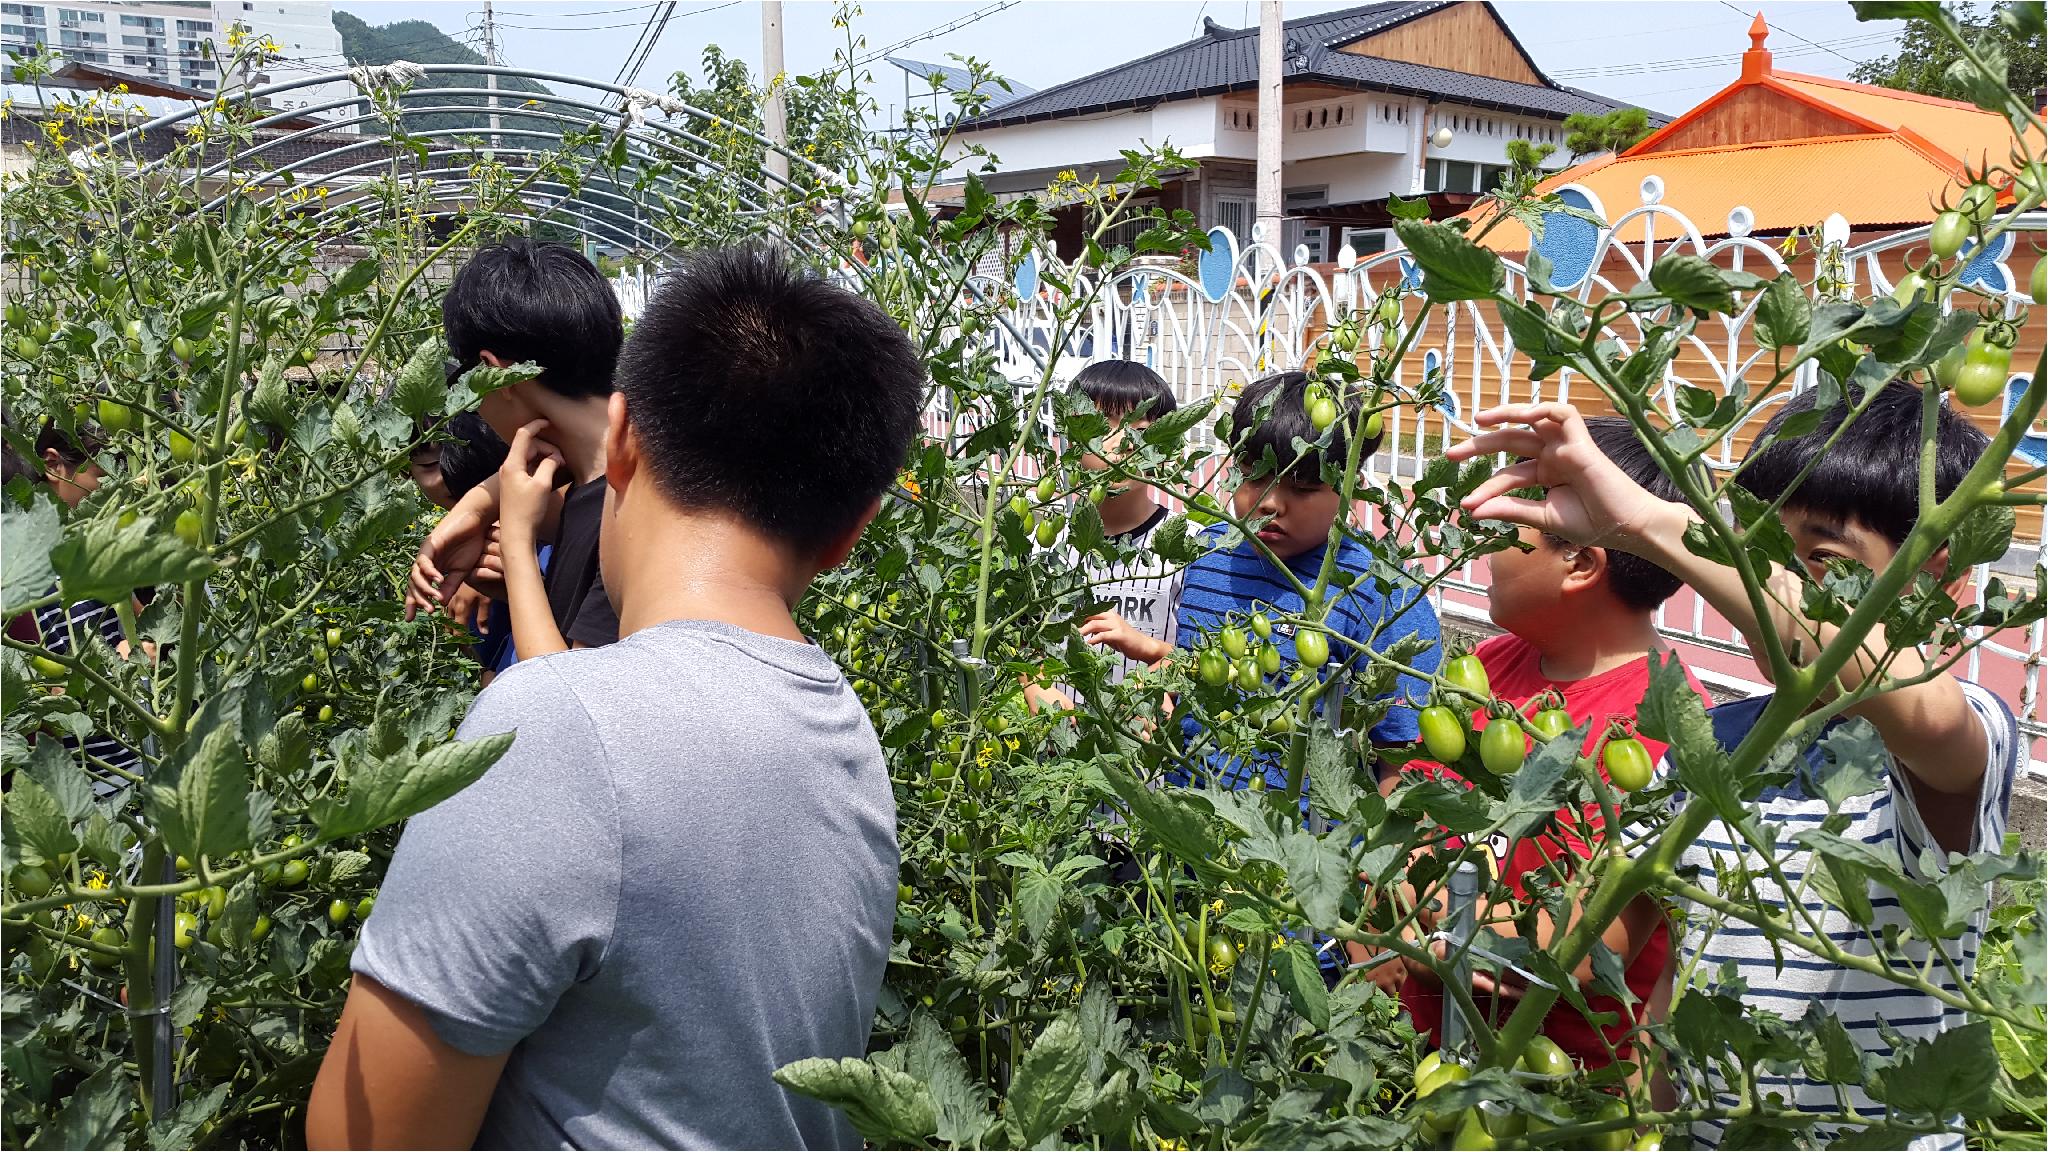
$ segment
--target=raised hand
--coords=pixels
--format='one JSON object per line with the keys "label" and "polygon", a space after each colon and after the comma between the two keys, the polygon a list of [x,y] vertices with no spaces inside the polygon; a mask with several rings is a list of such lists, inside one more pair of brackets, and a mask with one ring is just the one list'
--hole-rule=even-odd
{"label": "raised hand", "polygon": [[[1567,403],[1498,406],[1476,414],[1479,427],[1492,429],[1447,449],[1446,458],[1461,461],[1499,452],[1524,458],[1487,479],[1461,502],[1473,519],[1506,521],[1555,535],[1581,546],[1626,546],[1642,541],[1660,519],[1683,514],[1683,508],[1653,496],[1608,459],[1591,437],[1580,413]],[[1532,487],[1544,489],[1539,499],[1511,495],[1515,490]]]}

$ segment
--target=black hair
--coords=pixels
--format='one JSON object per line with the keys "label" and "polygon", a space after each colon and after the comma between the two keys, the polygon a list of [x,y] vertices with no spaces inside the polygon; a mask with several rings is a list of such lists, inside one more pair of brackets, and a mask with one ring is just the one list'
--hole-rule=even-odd
{"label": "black hair", "polygon": [[[1321,434],[1309,419],[1305,397],[1309,376],[1297,370],[1262,377],[1243,388],[1232,414],[1232,457],[1248,475],[1256,474],[1268,449],[1286,476],[1303,483],[1321,483],[1324,459],[1348,461],[1348,432],[1362,405],[1355,394],[1347,396],[1339,384],[1331,397],[1340,403],[1338,419],[1328,430],[1328,443],[1321,447],[1313,447]],[[1361,462],[1379,448],[1381,437],[1377,436],[1363,446]],[[1296,438],[1312,445],[1297,464]],[[1260,409],[1271,405],[1260,419]]]}
{"label": "black hair", "polygon": [[[1590,437],[1605,456],[1640,486],[1660,500],[1682,502],[1684,498],[1677,482],[1667,476],[1628,420],[1615,416],[1594,416],[1585,419]],[[1683,582],[1668,571],[1637,555],[1603,545],[1607,568],[1606,587],[1625,607],[1645,613],[1654,611],[1679,590]],[[1545,533],[1545,539],[1555,547],[1569,547],[1564,539]]]}
{"label": "black hair", "polygon": [[441,303],[445,338],[462,371],[476,366],[485,350],[508,362],[530,361],[542,367],[541,385],[566,397],[605,396],[613,390],[613,374],[623,339],[621,308],[609,284],[591,262],[569,246],[515,238],[480,249],[458,273]]}
{"label": "black hair", "polygon": [[84,466],[106,447],[104,438],[82,424],[72,433],[67,433],[50,420],[45,420],[36,439],[35,450],[39,460],[54,450],[67,466],[74,469]]}
{"label": "black hair", "polygon": [[803,273],[771,247],[748,245],[699,251],[663,282],[638,320],[619,362],[619,386],[626,398],[628,415],[657,488],[683,508],[728,510],[778,539],[808,551],[819,550],[851,529],[904,466],[923,397],[924,368],[904,331],[878,305],[843,288]]}
{"label": "black hair", "polygon": [[452,499],[458,500],[499,470],[509,452],[509,445],[492,430],[482,417],[473,412],[463,412],[451,418],[446,427],[449,438],[439,442],[440,456],[439,468],[443,484]]}
{"label": "black hair", "polygon": [[[1770,439],[1790,418],[1814,409],[1817,392],[1810,390],[1792,398],[1769,423],[1745,460],[1736,482],[1764,501],[1774,500],[1787,491],[1810,459],[1821,457],[1785,504],[1843,523],[1856,522],[1901,545],[1917,520],[1923,389],[1905,380],[1888,381],[1832,447],[1823,448],[1861,396],[1852,391],[1821,415],[1819,426],[1800,436]],[[1943,400],[1936,416],[1935,490],[1938,499],[1947,499],[1983,454],[1990,437]]]}
{"label": "black hair", "polygon": [[1113,418],[1121,418],[1143,408],[1145,419],[1156,419],[1177,409],[1177,400],[1167,382],[1148,366],[1131,360],[1111,359],[1090,364],[1076,375],[1071,387],[1089,398],[1099,412]]}

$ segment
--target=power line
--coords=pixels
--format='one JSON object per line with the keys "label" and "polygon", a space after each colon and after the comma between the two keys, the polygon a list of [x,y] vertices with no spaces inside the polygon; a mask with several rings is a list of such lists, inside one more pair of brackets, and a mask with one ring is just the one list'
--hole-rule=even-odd
{"label": "power line", "polygon": [[852,66],[857,67],[870,63],[906,46],[955,31],[1015,6],[1020,0],[1000,0],[967,15],[873,51],[855,61]]}
{"label": "power line", "polygon": [[651,16],[639,40],[629,54],[614,82],[616,87],[632,88],[673,13],[675,6],[674,0],[667,0],[659,11]]}
{"label": "power line", "polygon": [[528,12],[508,11],[503,14],[525,18],[564,19],[619,14],[628,12],[641,11],[658,7],[659,0],[655,2],[619,7],[579,12]]}
{"label": "power line", "polygon": [[[1687,70],[1724,66],[1739,63],[1742,53],[1680,58],[1587,68],[1554,70],[1551,74],[1554,78],[1586,78],[1602,76],[1640,75],[1655,72]],[[1835,45],[1843,47],[1862,47],[1892,41],[1893,33],[1880,32],[1833,41]],[[1817,51],[1835,51],[1827,45],[1816,44],[1810,49],[1794,49],[1776,54],[1787,57],[1813,55]]]}
{"label": "power line", "polygon": [[[1781,25],[1766,22],[1766,26],[1772,31],[1780,32],[1802,42],[1823,50],[1854,65],[1859,65],[1864,62],[1855,60],[1825,45],[1811,40]],[[1720,0],[1724,6],[1740,14],[1745,14],[1741,8],[1727,0]],[[1891,35],[1887,33],[1885,38],[1890,39]]]}

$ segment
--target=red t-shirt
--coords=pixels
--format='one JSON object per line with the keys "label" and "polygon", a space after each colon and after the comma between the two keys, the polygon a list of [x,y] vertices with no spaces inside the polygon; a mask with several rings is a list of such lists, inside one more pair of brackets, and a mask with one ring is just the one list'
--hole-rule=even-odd
{"label": "red t-shirt", "polygon": [[[1542,675],[1540,652],[1521,638],[1506,633],[1484,641],[1474,652],[1486,671],[1494,695],[1521,708],[1547,689],[1560,693],[1575,724],[1589,724],[1585,749],[1589,754],[1612,719],[1633,720],[1650,683],[1647,657],[1583,680],[1559,683]],[[1514,843],[1492,845],[1502,879],[1518,897],[1526,895],[1523,877],[1568,854],[1583,859],[1591,856],[1591,848],[1572,828],[1598,829],[1602,819],[1598,805],[1589,805],[1584,812],[1561,809],[1557,831]],[[1587,1002],[1593,1013],[1614,1012],[1619,1022],[1606,1028],[1607,1038],[1625,1059],[1629,1053],[1622,1036],[1640,1022],[1647,1002],[1668,961],[1671,946],[1668,927],[1660,922],[1638,956],[1625,969],[1625,979],[1636,1001],[1632,1011],[1610,996],[1590,995]],[[1545,1034],[1587,1068],[1604,1067],[1610,1059],[1593,1025],[1575,1008],[1560,1000],[1545,1021]],[[1402,986],[1402,1000],[1419,1030],[1433,1036],[1442,1012],[1442,990],[1411,980]],[[1453,780],[1459,777],[1433,762],[1417,760],[1405,768]],[[1653,763],[1662,759],[1666,745],[1642,737]],[[1687,680],[1705,700],[1708,696],[1688,669]],[[1477,717],[1481,730],[1489,717]]]}

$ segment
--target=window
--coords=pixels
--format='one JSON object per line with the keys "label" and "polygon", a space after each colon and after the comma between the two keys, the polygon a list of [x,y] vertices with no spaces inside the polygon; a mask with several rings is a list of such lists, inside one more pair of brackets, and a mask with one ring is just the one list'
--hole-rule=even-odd
{"label": "window", "polygon": [[1343,231],[1341,243],[1352,248],[1360,259],[1386,251],[1391,247],[1389,230],[1346,227]]}
{"label": "window", "polygon": [[1319,186],[1290,188],[1283,190],[1283,213],[1304,209],[1328,205],[1328,185]]}
{"label": "window", "polygon": [[1481,190],[1489,192],[1496,190],[1509,173],[1508,165],[1483,165],[1481,169],[1480,177],[1481,183]]}
{"label": "window", "polygon": [[0,15],[20,17],[25,23],[36,24],[44,23],[44,10],[42,6],[12,3],[0,4]]}
{"label": "window", "polygon": [[1473,193],[1481,190],[1479,165],[1471,162],[1444,160],[1430,160],[1426,169],[1425,192],[1436,192]]}
{"label": "window", "polygon": [[182,20],[177,20],[177,28],[180,34],[210,33],[213,29],[211,22],[207,21]]}
{"label": "window", "polygon": [[1219,196],[1216,201],[1216,217],[1213,223],[1228,230],[1235,236],[1240,247],[1249,243],[1251,228],[1256,219],[1255,200],[1250,196]]}
{"label": "window", "polygon": [[[1323,263],[1328,260],[1327,249],[1329,229],[1325,226],[1311,226],[1298,228],[1297,243],[1307,249],[1307,263]],[[1293,244],[1284,255],[1292,261]]]}

